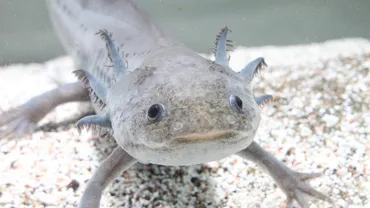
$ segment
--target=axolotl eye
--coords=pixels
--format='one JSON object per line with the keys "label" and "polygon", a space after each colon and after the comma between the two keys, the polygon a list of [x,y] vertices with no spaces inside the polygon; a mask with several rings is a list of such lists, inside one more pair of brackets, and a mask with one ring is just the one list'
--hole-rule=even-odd
{"label": "axolotl eye", "polygon": [[147,111],[147,119],[152,122],[157,121],[162,117],[165,115],[165,110],[163,105],[161,104],[153,104],[152,107],[151,105]]}
{"label": "axolotl eye", "polygon": [[234,111],[238,113],[242,113],[243,111],[243,102],[240,97],[234,95],[230,95],[229,100],[229,104],[230,108],[234,110]]}

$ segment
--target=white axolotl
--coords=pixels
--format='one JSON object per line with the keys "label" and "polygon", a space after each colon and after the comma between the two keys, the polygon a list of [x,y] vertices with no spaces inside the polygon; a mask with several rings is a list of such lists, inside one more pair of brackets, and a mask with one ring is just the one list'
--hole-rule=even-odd
{"label": "white axolotl", "polygon": [[260,122],[260,106],[271,99],[271,94],[255,98],[251,91],[251,80],[265,64],[264,58],[258,58],[248,64],[238,73],[229,68],[227,51],[229,43],[227,36],[229,31],[227,27],[223,28],[217,37],[214,51],[215,61],[208,60],[169,36],[152,21],[150,17],[131,0],[46,0],[52,22],[59,37],[67,52],[73,56],[77,66],[81,69],[74,72],[81,82],[66,84],[33,98],[24,104],[3,114],[0,118],[0,126],[6,126],[4,134],[23,133],[31,133],[38,121],[54,108],[64,102],[91,100],[97,114],[84,117],[76,123],[78,128],[93,127],[113,137],[118,145],[96,171],[90,180],[80,202],[79,208],[99,208],[102,193],[110,181],[137,162],[176,166],[198,164],[221,159],[230,155],[235,154],[255,162],[266,169],[286,195],[288,206],[295,200],[304,208],[310,207],[305,195],[332,202],[327,196],[315,190],[305,181],[320,176],[320,173],[298,173],[287,167],[253,141]]}

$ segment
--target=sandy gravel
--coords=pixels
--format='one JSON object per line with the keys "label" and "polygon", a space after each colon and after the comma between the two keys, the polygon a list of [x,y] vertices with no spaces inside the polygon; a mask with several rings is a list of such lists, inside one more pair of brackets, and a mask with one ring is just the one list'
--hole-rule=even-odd
{"label": "sandy gravel", "polygon": [[[325,171],[324,176],[311,182],[314,187],[330,196],[338,207],[370,207],[370,93],[370,42],[362,39],[347,39],[317,44],[284,47],[238,48],[231,54],[231,65],[237,72],[249,61],[259,56],[264,56],[269,67],[253,80],[256,96],[266,92],[280,98],[273,103],[264,107],[261,124],[255,140],[291,168],[300,171]],[[73,123],[81,110],[88,106],[71,103],[57,108],[42,121],[43,128],[28,138],[20,138],[16,140],[0,140],[0,207],[75,207],[88,180],[99,164],[115,146],[114,142],[107,139],[96,139],[86,132],[79,135]],[[105,192],[102,201],[102,207],[285,207],[285,196],[268,175],[255,165],[236,156],[230,156],[223,160],[195,166],[183,167],[169,167],[139,164],[124,173],[111,184]],[[74,80],[68,73],[74,68],[70,57],[63,57],[43,64],[21,65],[13,65],[0,69],[0,93],[2,100],[0,107],[3,111],[20,104],[33,96],[57,86],[51,77],[63,77],[63,80]],[[332,207],[330,204],[315,200],[312,207]]]}

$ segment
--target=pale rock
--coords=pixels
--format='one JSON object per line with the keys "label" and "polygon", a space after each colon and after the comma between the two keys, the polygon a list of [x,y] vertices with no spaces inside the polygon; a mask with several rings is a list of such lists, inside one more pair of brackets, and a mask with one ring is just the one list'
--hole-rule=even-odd
{"label": "pale rock", "polygon": [[300,135],[304,137],[311,136],[312,134],[312,130],[309,128],[303,125],[300,125]]}
{"label": "pale rock", "polygon": [[332,127],[336,125],[338,123],[339,119],[337,116],[333,115],[325,114],[322,118],[322,119],[326,124],[327,127]]}

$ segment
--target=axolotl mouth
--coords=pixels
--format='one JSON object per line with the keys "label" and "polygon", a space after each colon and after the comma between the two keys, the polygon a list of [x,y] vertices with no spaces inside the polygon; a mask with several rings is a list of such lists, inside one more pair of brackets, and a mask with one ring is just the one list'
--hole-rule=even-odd
{"label": "axolotl mouth", "polygon": [[194,133],[190,134],[178,135],[174,137],[173,138],[170,143],[170,146],[180,144],[203,143],[214,142],[218,142],[233,143],[238,141],[244,137],[248,136],[247,135],[242,133],[243,132],[235,131],[230,131],[226,130],[224,131],[215,131],[204,133]]}
{"label": "axolotl mouth", "polygon": [[217,130],[204,133],[194,133],[178,135],[171,138],[169,142],[161,146],[153,146],[149,147],[147,145],[141,145],[140,151],[132,149],[126,149],[131,153],[142,163],[150,163],[164,165],[189,165],[198,164],[221,159],[236,153],[249,146],[253,139],[255,131],[245,131],[247,132],[228,130]]}

